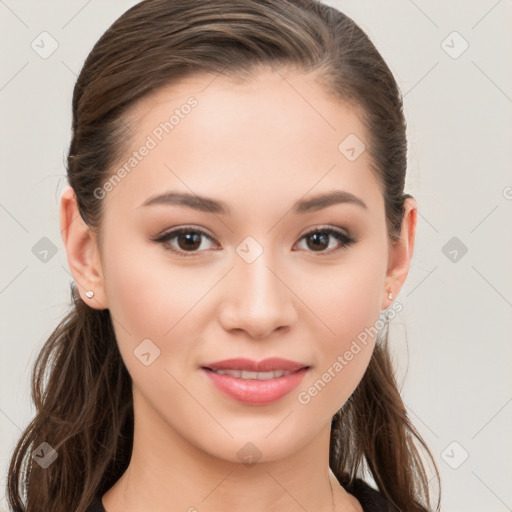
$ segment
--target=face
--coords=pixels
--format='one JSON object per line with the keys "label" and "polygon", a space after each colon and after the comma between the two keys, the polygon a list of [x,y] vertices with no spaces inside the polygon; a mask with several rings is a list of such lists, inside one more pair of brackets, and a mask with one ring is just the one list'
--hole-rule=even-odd
{"label": "face", "polygon": [[[242,82],[223,77],[194,77],[142,99],[126,116],[134,131],[125,156],[113,170],[119,177],[96,193],[104,208],[101,255],[102,296],[112,315],[119,348],[133,382],[136,422],[151,435],[171,435],[203,452],[225,460],[240,461],[241,448],[252,442],[262,461],[282,458],[305,446],[327,428],[334,413],[344,404],[364,375],[376,340],[366,334],[378,321],[381,310],[388,305],[385,281],[389,255],[382,190],[372,171],[368,151],[359,151],[369,138],[358,115],[349,105],[330,98],[311,76],[292,72],[260,72],[254,80]],[[287,359],[257,367],[243,361],[237,364],[221,362],[238,358],[258,362],[271,358]],[[311,200],[337,191],[338,195],[324,202]]]}

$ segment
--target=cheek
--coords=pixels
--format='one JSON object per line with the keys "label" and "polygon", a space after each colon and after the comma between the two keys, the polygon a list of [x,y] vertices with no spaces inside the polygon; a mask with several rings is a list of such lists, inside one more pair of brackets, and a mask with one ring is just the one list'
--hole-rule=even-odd
{"label": "cheek", "polygon": [[308,305],[321,321],[317,324],[322,326],[315,336],[318,341],[317,350],[317,364],[315,370],[300,388],[297,398],[299,403],[318,415],[330,417],[344,404],[362,379],[372,355],[378,331],[382,326],[380,315],[382,299],[382,286],[385,275],[385,266],[382,258],[365,257],[359,252],[357,260],[349,263],[338,271],[330,273],[329,279],[316,280],[316,286],[307,287]]}
{"label": "cheek", "polygon": [[382,299],[382,287],[385,275],[384,265],[378,260],[372,262],[363,258],[353,258],[359,260],[339,266],[334,272],[332,268],[322,274],[317,273],[304,283],[301,291],[302,295],[307,298],[306,302],[312,313],[318,320],[320,339],[324,341],[325,345],[323,349],[325,353],[343,349],[354,338],[371,326],[378,320],[381,309]]}
{"label": "cheek", "polygon": [[112,243],[106,252],[105,282],[110,311],[112,315],[116,336],[121,354],[129,371],[138,371],[141,362],[135,357],[144,340],[150,340],[156,347],[155,351],[158,355],[153,367],[175,368],[178,358],[180,362],[180,368],[188,368],[197,364],[194,355],[195,340],[200,339],[202,326],[200,320],[207,316],[208,294],[214,288],[219,276],[206,266],[200,269],[196,266],[178,265],[166,257],[163,248],[124,241],[116,244]]}
{"label": "cheek", "polygon": [[311,414],[329,420],[343,405],[354,391],[364,375],[372,355],[379,326],[379,295],[373,291],[376,282],[369,279],[357,279],[351,290],[348,286],[328,306],[329,310],[325,316],[325,322],[334,333],[324,330],[324,336],[318,336],[317,361],[314,370],[298,391],[297,400]]}

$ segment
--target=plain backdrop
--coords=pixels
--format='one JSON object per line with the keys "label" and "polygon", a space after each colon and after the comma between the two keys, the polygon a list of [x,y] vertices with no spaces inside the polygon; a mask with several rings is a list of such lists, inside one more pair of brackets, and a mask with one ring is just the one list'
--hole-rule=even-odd
{"label": "plain backdrop", "polygon": [[[409,167],[406,191],[414,195],[419,203],[418,233],[410,274],[398,298],[405,308],[391,325],[391,342],[403,397],[412,420],[429,444],[439,466],[443,485],[442,511],[457,512],[504,512],[512,509],[512,388],[511,384],[512,270],[512,142],[512,29],[512,2],[508,0],[414,0],[352,0],[327,2],[350,15],[368,33],[394,73],[403,92],[409,139]],[[30,377],[36,355],[68,307],[71,277],[61,239],[58,213],[60,194],[66,185],[64,161],[70,138],[71,91],[84,59],[103,31],[135,1],[76,0],[56,1],[0,0],[1,63],[0,68],[0,156],[1,176],[0,201],[1,248],[0,285],[1,331],[0,376],[0,466],[4,480],[12,448],[34,413],[30,397]],[[6,510],[4,484],[0,489],[0,512]]]}

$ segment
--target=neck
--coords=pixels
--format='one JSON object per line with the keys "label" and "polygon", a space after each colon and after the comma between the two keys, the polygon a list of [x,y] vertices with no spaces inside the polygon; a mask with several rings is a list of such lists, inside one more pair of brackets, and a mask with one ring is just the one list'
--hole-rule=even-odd
{"label": "neck", "polygon": [[[103,497],[102,501],[107,512],[184,512],[218,512],[228,510],[243,510],[247,512],[269,512],[278,511],[301,512],[313,510],[321,512],[351,512],[357,509],[357,501],[342,488],[330,470],[328,464],[330,424],[326,426],[312,442],[285,458],[279,460],[249,464],[221,460],[190,444],[166,423],[149,407],[141,407],[135,417],[133,451],[128,468],[118,481]],[[142,424],[138,418],[144,418]]]}

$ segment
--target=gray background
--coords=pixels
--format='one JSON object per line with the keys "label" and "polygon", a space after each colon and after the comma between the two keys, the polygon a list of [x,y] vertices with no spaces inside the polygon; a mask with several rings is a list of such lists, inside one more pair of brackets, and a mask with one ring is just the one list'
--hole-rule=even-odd
{"label": "gray background", "polygon": [[[407,283],[398,298],[405,308],[391,325],[392,346],[403,397],[412,420],[431,447],[440,468],[443,485],[442,511],[487,512],[512,510],[512,403],[510,334],[512,325],[512,249],[511,224],[512,202],[511,143],[512,91],[511,0],[448,1],[392,0],[328,1],[348,14],[366,30],[391,67],[404,94],[410,150],[407,191],[417,197],[420,213],[416,246]],[[1,144],[0,222],[2,233],[0,288],[1,328],[0,379],[0,466],[4,480],[11,449],[34,412],[30,399],[30,375],[37,353],[68,307],[70,276],[60,234],[58,211],[60,194],[66,185],[64,162],[69,141],[72,86],[86,56],[105,28],[136,1],[46,1],[0,0],[1,62],[0,68]],[[0,489],[0,512],[6,510],[3,485]],[[59,45],[51,55],[39,55],[52,49],[53,39]],[[40,250],[53,245],[55,253]]]}

